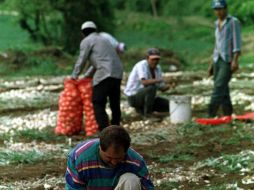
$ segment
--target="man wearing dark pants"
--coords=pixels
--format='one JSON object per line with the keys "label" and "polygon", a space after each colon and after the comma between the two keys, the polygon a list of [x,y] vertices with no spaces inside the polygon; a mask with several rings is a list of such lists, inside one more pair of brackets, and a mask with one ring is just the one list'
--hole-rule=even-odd
{"label": "man wearing dark pants", "polygon": [[[95,117],[101,131],[102,130],[111,124],[114,125],[119,125],[121,117],[120,102],[120,86],[123,73],[123,67],[119,57],[116,51],[109,41],[102,36],[96,32],[97,27],[92,21],[88,21],[82,24],[81,29],[85,37],[81,42],[80,47],[80,54],[73,71],[72,76],[73,79],[77,79],[83,68],[89,68],[85,70],[85,77],[93,77],[93,93],[92,100],[94,108]],[[106,112],[106,108],[107,98],[109,98],[110,107],[112,112],[112,118],[110,123]]]}
{"label": "man wearing dark pants", "polygon": [[137,63],[133,68],[129,76],[126,87],[124,91],[127,96],[128,100],[130,106],[135,108],[137,112],[144,116],[148,116],[154,112],[169,112],[169,101],[164,98],[156,96],[157,90],[165,91],[169,88],[164,82],[161,69],[158,64],[160,59],[160,54],[159,50],[154,48],[150,48],[147,52],[147,58]]}
{"label": "man wearing dark pants", "polygon": [[[119,79],[111,78],[107,78],[93,88],[93,97],[92,99],[94,107],[96,120],[99,126],[106,126],[104,125],[108,123],[108,118],[105,109],[107,101],[107,97],[109,97],[109,102],[110,108],[112,111],[112,117],[111,124],[114,125],[119,125],[121,117],[120,102],[120,88],[121,80]],[[106,127],[100,127],[101,128],[99,129],[104,128]]]}
{"label": "man wearing dark pants", "polygon": [[215,23],[215,45],[213,57],[213,64],[211,64],[208,70],[209,74],[210,75],[214,74],[214,87],[208,111],[209,117],[215,117],[220,106],[222,107],[223,113],[225,116],[229,116],[233,114],[233,109],[230,97],[229,82],[231,78],[232,73],[238,69],[238,58],[240,54],[241,48],[241,42],[240,25],[238,19],[227,14],[227,5],[226,0],[212,0],[212,7],[215,11],[215,15],[216,15],[218,19]]}

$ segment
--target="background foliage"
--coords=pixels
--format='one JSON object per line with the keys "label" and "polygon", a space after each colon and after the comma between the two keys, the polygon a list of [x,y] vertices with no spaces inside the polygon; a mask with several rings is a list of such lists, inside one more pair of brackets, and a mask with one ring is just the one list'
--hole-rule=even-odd
{"label": "background foliage", "polygon": [[[79,50],[79,44],[82,38],[80,30],[80,25],[86,20],[92,20],[96,22],[100,31],[105,31],[113,34],[118,40],[126,43],[127,47],[126,53],[120,57],[125,66],[127,73],[137,61],[143,58],[146,48],[154,46],[159,48],[174,55],[170,61],[181,64],[181,69],[206,69],[211,59],[212,50],[214,45],[214,32],[213,23],[215,19],[210,0],[205,1],[193,0],[189,2],[186,0],[133,0],[129,1],[117,0],[78,0],[74,1],[68,0],[47,0],[43,1],[35,0],[31,1],[27,0],[0,0],[0,26],[1,30],[0,35],[0,51],[6,51],[8,49],[14,51],[7,61],[5,54],[2,57],[0,52],[0,62],[9,63],[1,66],[0,74],[7,73],[8,68],[19,68],[19,74],[28,65],[39,70],[32,73],[47,73],[58,72],[63,74],[70,73],[75,59],[73,55],[77,54]],[[253,61],[253,23],[253,14],[254,2],[251,0],[240,1],[228,0],[230,14],[236,16],[241,20],[243,32],[243,53],[240,60],[242,65],[247,65]],[[25,55],[27,63],[22,65],[20,61],[16,61],[19,56],[19,51]],[[50,49],[54,56],[45,59],[40,50],[47,52],[46,56],[52,55],[45,49]],[[168,59],[162,59],[161,62],[167,68]],[[154,6],[151,5],[155,5],[157,14],[154,14]],[[40,53],[32,54],[33,50]],[[73,54],[69,57],[68,53]]]}
{"label": "background foliage", "polygon": [[[78,45],[82,37],[80,33],[80,25],[86,20],[94,20],[98,26],[99,30],[103,30],[114,34],[115,23],[114,10],[124,10],[134,12],[140,12],[153,15],[154,12],[151,5],[154,3],[156,11],[160,17],[167,16],[173,16],[181,19],[182,16],[199,15],[209,17],[213,16],[213,11],[211,9],[211,2],[209,1],[192,0],[191,3],[186,0],[153,0],[149,1],[145,0],[133,0],[129,1],[119,0],[74,0],[46,0],[42,1],[38,0],[0,0],[1,7],[5,9],[14,10],[18,11],[19,15],[19,23],[22,28],[27,31],[32,39],[45,45],[58,45],[63,46],[66,51],[71,53],[75,53]],[[228,0],[229,9],[231,14],[236,16],[245,24],[254,22],[254,0],[237,1],[233,0]]]}
{"label": "background foliage", "polygon": [[9,1],[4,1],[3,8],[9,10],[16,10],[19,15],[18,20],[21,27],[29,33],[31,38],[35,41],[39,41],[45,45],[59,45],[63,46],[65,50],[73,54],[77,48],[81,39],[80,27],[83,22],[87,20],[91,20],[95,21],[98,26],[101,30],[105,30],[111,32],[114,25],[114,13],[111,5],[109,0],[96,0],[98,1],[88,0],[84,1],[80,0],[56,0],[58,1],[50,0],[43,0],[45,1],[35,0],[32,1],[28,0],[7,0]]}

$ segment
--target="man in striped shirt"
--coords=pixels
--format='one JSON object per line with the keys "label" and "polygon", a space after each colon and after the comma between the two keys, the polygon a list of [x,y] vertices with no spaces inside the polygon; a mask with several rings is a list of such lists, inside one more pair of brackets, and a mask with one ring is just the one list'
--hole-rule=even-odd
{"label": "man in striped shirt", "polygon": [[231,77],[232,73],[238,69],[238,58],[240,54],[241,48],[241,42],[240,25],[238,19],[229,15],[227,11],[227,5],[226,0],[212,0],[212,6],[218,19],[215,23],[215,45],[213,57],[213,62],[208,69],[209,75],[214,75],[214,87],[208,111],[210,117],[215,117],[220,106],[222,107],[223,112],[225,116],[229,116],[233,114],[233,109],[230,97],[229,84]]}
{"label": "man in striped shirt", "polygon": [[143,157],[130,147],[131,140],[129,135],[123,127],[117,126],[109,126],[100,133],[100,138],[89,140],[79,144],[69,153],[68,157],[66,175],[65,174],[66,182],[65,190],[69,190],[140,190],[154,190],[154,186],[150,179],[147,167]]}

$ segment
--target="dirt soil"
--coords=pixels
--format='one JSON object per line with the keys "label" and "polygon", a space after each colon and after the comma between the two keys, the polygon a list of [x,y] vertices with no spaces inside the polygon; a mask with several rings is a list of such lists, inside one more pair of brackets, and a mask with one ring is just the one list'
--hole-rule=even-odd
{"label": "dirt soil", "polygon": [[[227,139],[232,136],[234,131],[229,129],[229,131],[209,134],[213,136],[217,136],[220,140],[211,142],[210,143],[206,136],[197,136],[195,137],[187,136],[184,138],[174,140],[176,141],[167,142],[167,141],[156,144],[138,145],[134,144],[133,146],[136,150],[142,154],[149,165],[155,162],[157,163],[157,168],[174,168],[181,167],[187,169],[192,166],[195,162],[203,160],[207,158],[216,157],[220,156],[222,151],[225,154],[233,154],[238,152],[244,149],[254,149],[254,144],[247,140],[241,142],[236,146],[220,144],[222,139]],[[35,181],[48,175],[59,177],[63,176],[65,172],[66,166],[66,158],[60,159],[53,159],[40,163],[32,165],[28,164],[24,164],[16,166],[0,166],[1,173],[0,174],[0,182],[13,182],[22,180]],[[179,189],[188,189],[193,190],[198,189],[202,189],[203,186],[206,185],[205,181],[209,180],[211,184],[219,183],[217,184],[223,183],[225,179],[232,181],[236,181],[242,177],[237,173],[233,173],[229,175],[226,175],[224,179],[215,175],[211,176],[205,174],[204,171],[200,172],[200,179],[199,184],[187,182],[183,182],[180,184],[181,188]],[[183,154],[192,156],[196,158],[194,160],[186,161],[176,161],[176,160],[165,162],[158,162],[159,156],[162,155],[169,154],[176,155],[176,151],[179,155]],[[184,147],[192,143],[193,141],[198,142],[204,146],[191,149],[187,148],[183,148],[180,152],[176,147],[180,144]],[[157,172],[151,174],[153,179],[160,179],[163,177],[163,173]],[[81,141],[85,137],[81,135],[73,136],[73,143]],[[65,188],[63,183],[56,186],[60,189]],[[42,186],[35,189],[40,190],[46,189]],[[159,190],[168,189],[162,187],[155,188]],[[248,189],[253,186],[248,185],[250,186],[246,186]],[[233,126],[224,126],[229,128]]]}
{"label": "dirt soil", "polygon": [[[182,180],[178,182],[172,182],[172,186],[168,185],[161,186],[155,188],[158,190],[181,189],[185,190],[197,190],[207,186],[207,180],[211,184],[222,184],[226,182],[239,182],[243,177],[238,173],[224,173],[220,170],[212,169],[207,167],[194,171],[191,170],[194,164],[209,158],[216,158],[224,154],[236,154],[244,150],[254,150],[254,144],[252,140],[247,138],[239,138],[237,143],[228,143],[236,133],[233,125],[229,124],[230,125],[216,126],[200,126],[195,129],[199,131],[199,135],[191,132],[184,132],[183,134],[179,134],[177,127],[168,129],[174,138],[163,139],[156,143],[152,143],[142,144],[134,143],[133,148],[143,155],[148,165],[152,166],[151,173],[152,178],[158,185],[158,181],[175,172],[175,176],[182,174],[189,178],[191,174],[196,178],[196,182],[186,180]],[[30,181],[36,181],[47,176],[63,177],[66,169],[66,155],[61,158],[55,158],[42,162],[34,164],[24,164],[0,166],[0,184],[12,182],[14,183],[21,180]],[[22,108],[15,110],[3,110],[0,114],[7,115],[14,115],[18,116],[28,112],[33,112],[37,110],[36,106],[35,108]],[[195,80],[203,80],[198,74],[191,77],[193,78],[182,78],[177,80],[180,84],[178,85],[188,84]],[[135,116],[131,116],[124,119],[123,125],[131,125],[131,123],[141,121],[141,118]],[[72,136],[72,141],[73,145],[87,138],[83,135]],[[128,129],[132,135],[139,134],[146,134],[144,129],[140,129],[136,130]],[[64,183],[60,183],[53,187],[47,188],[52,190],[63,189],[64,187]],[[204,110],[194,109],[192,115],[197,116],[203,115]],[[240,184],[241,188],[246,189],[254,189],[253,184],[247,185]],[[63,55],[56,51],[55,52],[54,57],[62,57]],[[44,190],[45,186],[41,185],[35,188],[37,190]],[[57,103],[48,109],[57,110]],[[154,123],[159,129],[162,122]],[[184,160],[180,157],[184,155],[188,159]],[[55,144],[55,141],[50,142],[46,142],[50,144]],[[27,142],[27,139],[21,140],[21,142]],[[161,128],[163,132],[165,128]],[[210,129],[214,127],[214,131]],[[226,130],[218,130],[221,128]],[[45,52],[39,52],[40,54]],[[168,52],[162,52],[166,54]]]}

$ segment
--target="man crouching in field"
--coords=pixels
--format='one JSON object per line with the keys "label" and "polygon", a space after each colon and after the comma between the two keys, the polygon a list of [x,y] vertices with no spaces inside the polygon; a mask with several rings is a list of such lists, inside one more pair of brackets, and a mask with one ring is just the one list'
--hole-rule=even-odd
{"label": "man crouching in field", "polygon": [[143,157],[130,147],[131,140],[129,134],[123,127],[117,126],[110,126],[101,131],[99,139],[94,139],[83,142],[79,144],[69,153],[65,178],[66,178],[66,190],[76,190],[80,189],[93,190],[97,189],[117,190],[153,190],[154,188],[153,184],[150,180],[147,167]]}

